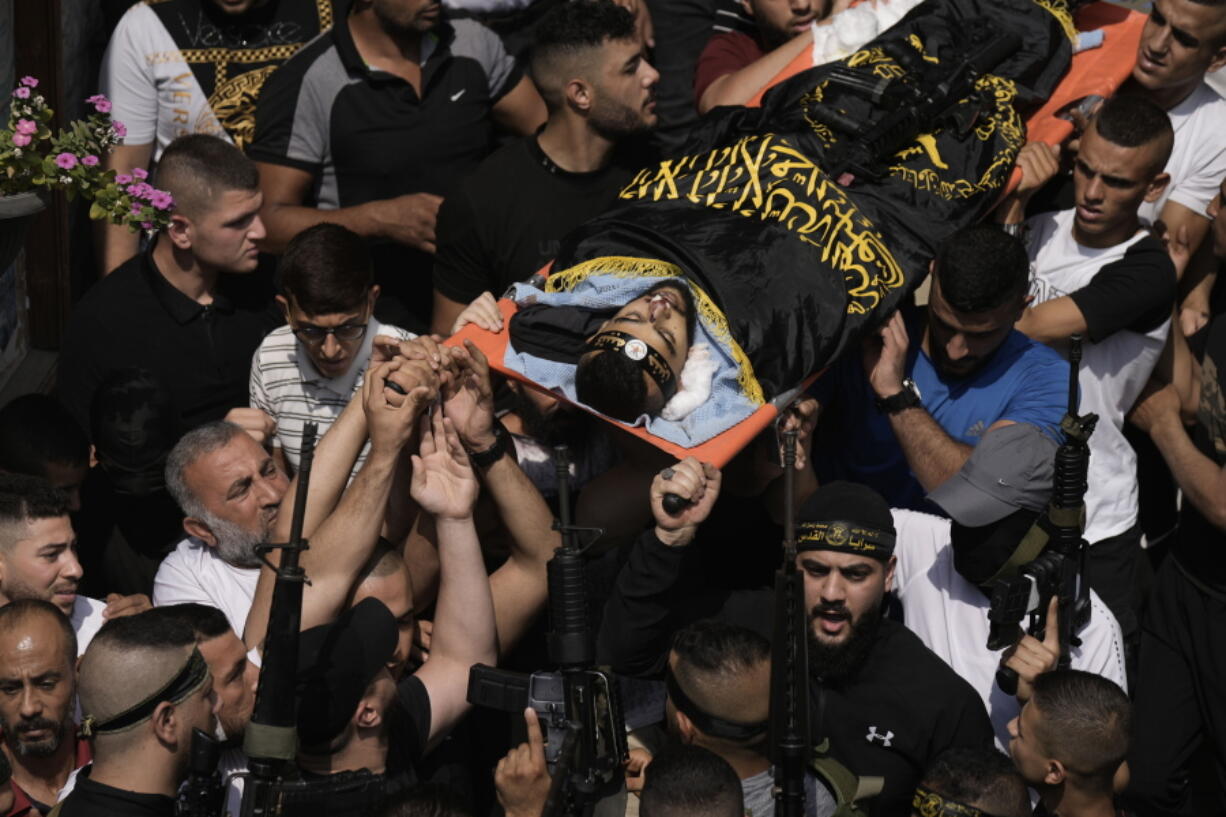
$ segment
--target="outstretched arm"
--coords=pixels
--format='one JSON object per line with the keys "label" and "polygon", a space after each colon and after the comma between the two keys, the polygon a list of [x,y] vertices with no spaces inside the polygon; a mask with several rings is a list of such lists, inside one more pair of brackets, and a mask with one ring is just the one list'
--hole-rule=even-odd
{"label": "outstretched arm", "polygon": [[[513,647],[542,609],[547,597],[546,563],[560,544],[560,535],[552,529],[553,515],[542,496],[518,465],[513,444],[508,441],[506,451],[495,461],[478,469],[502,521],[511,535],[512,543],[509,559],[490,577],[500,650],[503,654]],[[453,356],[462,373],[444,393],[444,412],[455,426],[461,442],[467,451],[482,452],[492,450],[496,442],[492,391],[488,360],[471,341],[466,341],[464,348],[453,349]]]}
{"label": "outstretched arm", "polygon": [[429,695],[431,715],[429,741],[433,743],[450,729],[468,708],[466,696],[469,669],[476,663],[495,664],[497,656],[495,618],[491,592],[472,517],[479,486],[452,423],[436,410],[430,419],[422,421],[420,454],[413,456],[412,498],[435,519],[439,548],[440,578],[429,658],[416,674]]}
{"label": "outstretched arm", "polygon": [[[303,630],[333,620],[343,605],[360,570],[370,556],[381,529],[397,459],[412,432],[419,413],[437,392],[437,378],[425,364],[400,359],[385,363],[369,372],[362,390],[362,406],[371,435],[371,449],[367,459],[337,505],[310,537],[310,548],[301,554],[301,565],[312,582],[304,588],[301,624]],[[275,579],[271,570],[263,568],[243,638],[248,647],[258,646],[266,631]],[[385,385],[385,379],[398,384],[407,394],[401,395]]]}

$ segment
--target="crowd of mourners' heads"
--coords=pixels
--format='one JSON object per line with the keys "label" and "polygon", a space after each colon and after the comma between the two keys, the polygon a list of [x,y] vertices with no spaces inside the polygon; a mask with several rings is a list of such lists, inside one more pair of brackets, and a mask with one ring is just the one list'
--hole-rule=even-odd
{"label": "crowd of mourners' heads", "polygon": [[[721,129],[728,143],[765,126],[740,110],[780,77],[843,56],[933,4],[995,7],[968,0],[699,0],[113,0],[99,82],[128,136],[104,161],[118,173],[146,172],[175,202],[168,226],[150,236],[107,225],[93,236],[99,277],[76,303],[62,340],[53,392],[15,395],[0,410],[0,816],[240,815],[267,792],[271,734],[293,733],[270,814],[360,817],[561,815],[898,817],[1134,817],[1226,814],[1226,299],[1215,281],[1226,247],[1226,104],[1213,73],[1226,63],[1226,2],[1155,0],[1135,19],[1136,55],[1111,96],[1078,103],[1071,139],[1012,148],[1020,177],[984,218],[935,242],[914,294],[852,337],[816,380],[778,401],[779,420],[709,456],[676,456],[651,443],[660,423],[719,413],[721,353],[736,365],[792,351],[767,345],[803,295],[764,279],[759,296],[784,305],[745,334],[676,234],[672,251],[635,241],[635,224],[604,215],[631,198],[639,170],[693,153],[696,134]],[[597,283],[598,307],[578,299],[593,230],[634,246]],[[301,537],[298,618],[286,619],[288,551],[264,546]],[[499,357],[514,346],[546,376],[566,368],[568,387],[508,374]],[[479,683],[492,669],[544,674],[500,701]],[[802,609],[790,630],[780,619],[785,586]],[[575,265],[555,287],[540,275],[561,258]],[[1088,442],[1069,417],[1096,415]],[[751,230],[702,241],[756,242]]]}

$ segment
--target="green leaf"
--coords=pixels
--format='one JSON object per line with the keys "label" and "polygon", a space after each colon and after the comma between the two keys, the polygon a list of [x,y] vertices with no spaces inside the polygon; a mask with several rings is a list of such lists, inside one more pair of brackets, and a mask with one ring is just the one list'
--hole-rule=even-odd
{"label": "green leaf", "polygon": [[89,218],[92,220],[98,220],[102,218],[106,215],[106,210],[96,202],[91,204],[89,211]]}

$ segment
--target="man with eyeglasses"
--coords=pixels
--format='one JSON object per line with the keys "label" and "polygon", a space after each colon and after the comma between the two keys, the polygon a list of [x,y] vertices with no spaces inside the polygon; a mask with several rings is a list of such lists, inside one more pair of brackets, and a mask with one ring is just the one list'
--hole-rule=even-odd
{"label": "man with eyeglasses", "polygon": [[[405,341],[414,335],[400,328],[379,323],[372,314],[380,289],[373,281],[373,267],[367,246],[357,234],[337,224],[323,223],[304,230],[289,243],[280,268],[282,294],[276,298],[289,324],[268,333],[253,357],[250,378],[250,408],[232,410],[228,419],[244,427],[259,442],[272,441],[274,452],[280,450],[289,469],[297,469],[303,424],[310,419],[318,424],[321,436],[344,409],[358,388],[372,352],[374,339],[381,334]],[[368,449],[363,450],[354,467],[354,474],[363,463]]]}

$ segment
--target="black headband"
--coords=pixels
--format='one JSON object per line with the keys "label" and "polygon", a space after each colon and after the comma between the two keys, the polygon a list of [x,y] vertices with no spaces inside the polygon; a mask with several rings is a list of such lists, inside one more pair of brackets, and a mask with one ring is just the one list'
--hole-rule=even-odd
{"label": "black headband", "polygon": [[666,403],[675,393],[677,388],[676,379],[671,368],[663,355],[642,340],[628,333],[612,330],[598,333],[586,342],[592,349],[617,351],[636,363],[648,374],[661,390]]}
{"label": "black headband", "polygon": [[919,785],[916,789],[912,804],[913,811],[921,817],[995,817],[989,812],[948,799]]}
{"label": "black headband", "polygon": [[896,538],[895,533],[871,529],[855,523],[840,521],[828,521],[824,522],[799,522],[797,528],[797,551],[822,549],[855,552],[879,559],[887,559],[893,554]]}
{"label": "black headband", "polygon": [[165,685],[140,702],[104,721],[99,721],[90,714],[83,718],[80,728],[81,736],[87,738],[102,734],[118,733],[131,728],[151,717],[158,705],[164,702],[179,703],[201,687],[209,675],[208,665],[195,647],[183,668]]}
{"label": "black headband", "polygon": [[764,734],[768,728],[768,721],[752,723],[740,723],[726,720],[702,711],[683,691],[670,669],[666,674],[666,684],[669,696],[677,710],[686,715],[699,731],[708,736],[741,742],[745,742]]}

